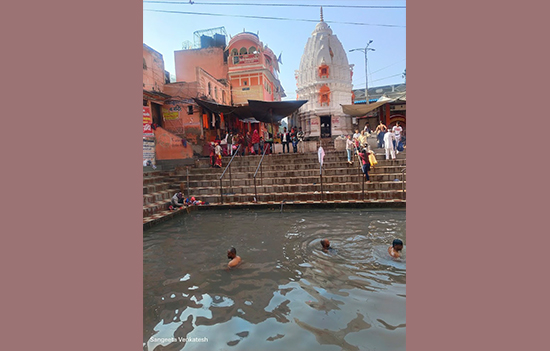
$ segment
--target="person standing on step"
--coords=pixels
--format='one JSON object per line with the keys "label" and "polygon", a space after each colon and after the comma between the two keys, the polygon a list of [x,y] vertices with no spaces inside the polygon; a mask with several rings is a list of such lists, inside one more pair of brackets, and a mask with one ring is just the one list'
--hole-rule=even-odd
{"label": "person standing on step", "polygon": [[281,141],[283,148],[283,153],[285,153],[285,146],[287,150],[287,153],[289,153],[289,149],[290,133],[287,132],[287,128],[285,126],[283,132],[281,136]]}
{"label": "person standing on step", "polygon": [[212,142],[208,144],[208,148],[210,159],[210,163],[211,167],[214,167],[215,161],[215,147],[214,142]]}
{"label": "person standing on step", "polygon": [[297,134],[298,142],[300,146],[301,144],[300,151],[302,153],[303,153],[303,149],[304,133],[302,130],[302,127],[299,127],[299,130]]}
{"label": "person standing on step", "polygon": [[231,156],[233,155],[233,133],[231,132],[228,134],[227,141],[228,154]]}
{"label": "person standing on step", "polygon": [[348,164],[353,164],[352,158],[352,154],[354,150],[355,146],[354,142],[352,140],[350,135],[347,135],[346,144],[346,149]]}
{"label": "person standing on step", "polygon": [[297,147],[298,143],[297,130],[295,126],[292,129],[291,133],[290,133],[292,145],[293,147],[293,152],[296,153],[297,153]]}
{"label": "person standing on step", "polygon": [[259,147],[260,139],[259,135],[258,130],[255,129],[253,132],[252,138],[251,139],[255,155],[256,153],[256,156],[259,152]]}
{"label": "person standing on step", "polygon": [[369,126],[369,125],[368,121],[365,125],[363,130],[368,137],[372,132],[372,131]]}
{"label": "person standing on step", "polygon": [[396,150],[396,154],[400,153],[399,152],[397,149],[397,147],[398,145],[401,140],[401,135],[403,131],[403,129],[400,125],[399,122],[396,122],[396,124],[392,129],[393,134],[394,132],[395,138],[394,147]]}
{"label": "person standing on step", "polygon": [[359,139],[359,144],[361,148],[363,148],[367,147],[367,136],[365,130],[361,131],[360,135],[358,139]]}
{"label": "person standing on step", "polygon": [[222,166],[222,149],[219,143],[217,143],[215,147],[215,160],[214,167],[221,168]]}
{"label": "person standing on step", "polygon": [[358,138],[362,135],[360,134],[358,129],[356,129],[354,135],[353,133],[353,137],[351,138],[356,139],[360,139]]}
{"label": "person standing on step", "polygon": [[392,131],[390,130],[389,130],[385,133],[384,138],[384,143],[385,149],[386,159],[387,161],[390,157],[391,154],[391,159],[395,159],[396,157],[394,146],[394,143],[395,137]]}
{"label": "person standing on step", "polygon": [[377,132],[378,146],[379,148],[383,148],[384,146],[384,137],[386,130],[387,132],[387,128],[380,120],[380,122],[375,131],[376,134]]}

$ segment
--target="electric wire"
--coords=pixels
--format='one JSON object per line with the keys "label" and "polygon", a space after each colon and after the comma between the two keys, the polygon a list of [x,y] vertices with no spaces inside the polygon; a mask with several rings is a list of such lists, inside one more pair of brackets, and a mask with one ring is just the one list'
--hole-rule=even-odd
{"label": "electric wire", "polygon": [[226,6],[224,5],[233,6],[257,6],[280,7],[314,7],[337,8],[351,8],[374,9],[406,9],[406,6],[392,6],[370,5],[338,5],[322,4],[318,5],[312,4],[277,4],[273,3],[269,4],[255,3],[228,3],[210,2],[206,3],[200,2],[195,2],[169,1],[143,0],[144,3],[169,4],[180,5],[207,5]]}
{"label": "electric wire", "polygon": [[[196,15],[213,16],[232,17],[236,17],[258,19],[278,20],[295,21],[313,22],[317,23],[320,21],[317,19],[297,19],[277,17],[264,17],[260,16],[238,15],[206,13],[190,12],[180,11],[160,10],[150,9],[144,9],[144,11],[153,12],[168,13],[181,14]],[[354,25],[371,26],[391,27],[406,28],[406,26],[389,24],[374,24],[355,22],[323,21],[327,23],[344,24]]]}

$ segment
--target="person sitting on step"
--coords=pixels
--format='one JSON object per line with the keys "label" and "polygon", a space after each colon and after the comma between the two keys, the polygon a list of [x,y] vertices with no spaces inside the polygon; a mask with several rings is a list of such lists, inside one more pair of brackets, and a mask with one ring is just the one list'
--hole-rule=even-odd
{"label": "person sitting on step", "polygon": [[177,192],[171,199],[171,207],[174,208],[176,207],[179,208],[183,206],[184,206],[184,200],[183,195],[181,192]]}

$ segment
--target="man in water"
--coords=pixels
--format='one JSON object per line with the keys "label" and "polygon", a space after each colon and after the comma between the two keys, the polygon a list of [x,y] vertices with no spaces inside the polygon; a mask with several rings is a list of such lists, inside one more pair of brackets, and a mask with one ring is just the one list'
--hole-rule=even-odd
{"label": "man in water", "polygon": [[334,248],[330,247],[330,243],[328,239],[322,239],[320,242],[322,246],[322,251],[324,252],[328,252],[330,250],[334,250],[332,249]]}
{"label": "man in water", "polygon": [[401,256],[401,252],[403,248],[403,242],[399,239],[394,239],[392,244],[393,245],[388,248],[388,254],[394,258],[398,258]]}
{"label": "man in water", "polygon": [[227,256],[230,261],[228,264],[228,268],[233,268],[240,264],[241,263],[241,259],[240,257],[236,255],[236,249],[233,247],[231,247],[227,252]]}

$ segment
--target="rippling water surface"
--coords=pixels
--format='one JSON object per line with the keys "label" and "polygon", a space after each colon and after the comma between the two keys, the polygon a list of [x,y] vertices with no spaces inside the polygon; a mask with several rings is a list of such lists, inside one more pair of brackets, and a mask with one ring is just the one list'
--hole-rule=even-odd
{"label": "rippling water surface", "polygon": [[[406,247],[402,258],[394,260],[386,252],[394,238],[402,239],[406,246],[404,210],[311,210],[285,211],[195,211],[144,232],[144,350],[392,350],[405,350]],[[226,252],[233,245],[243,262],[239,268],[226,271],[227,259]],[[319,241],[324,238],[329,239],[335,252],[323,253]]]}

